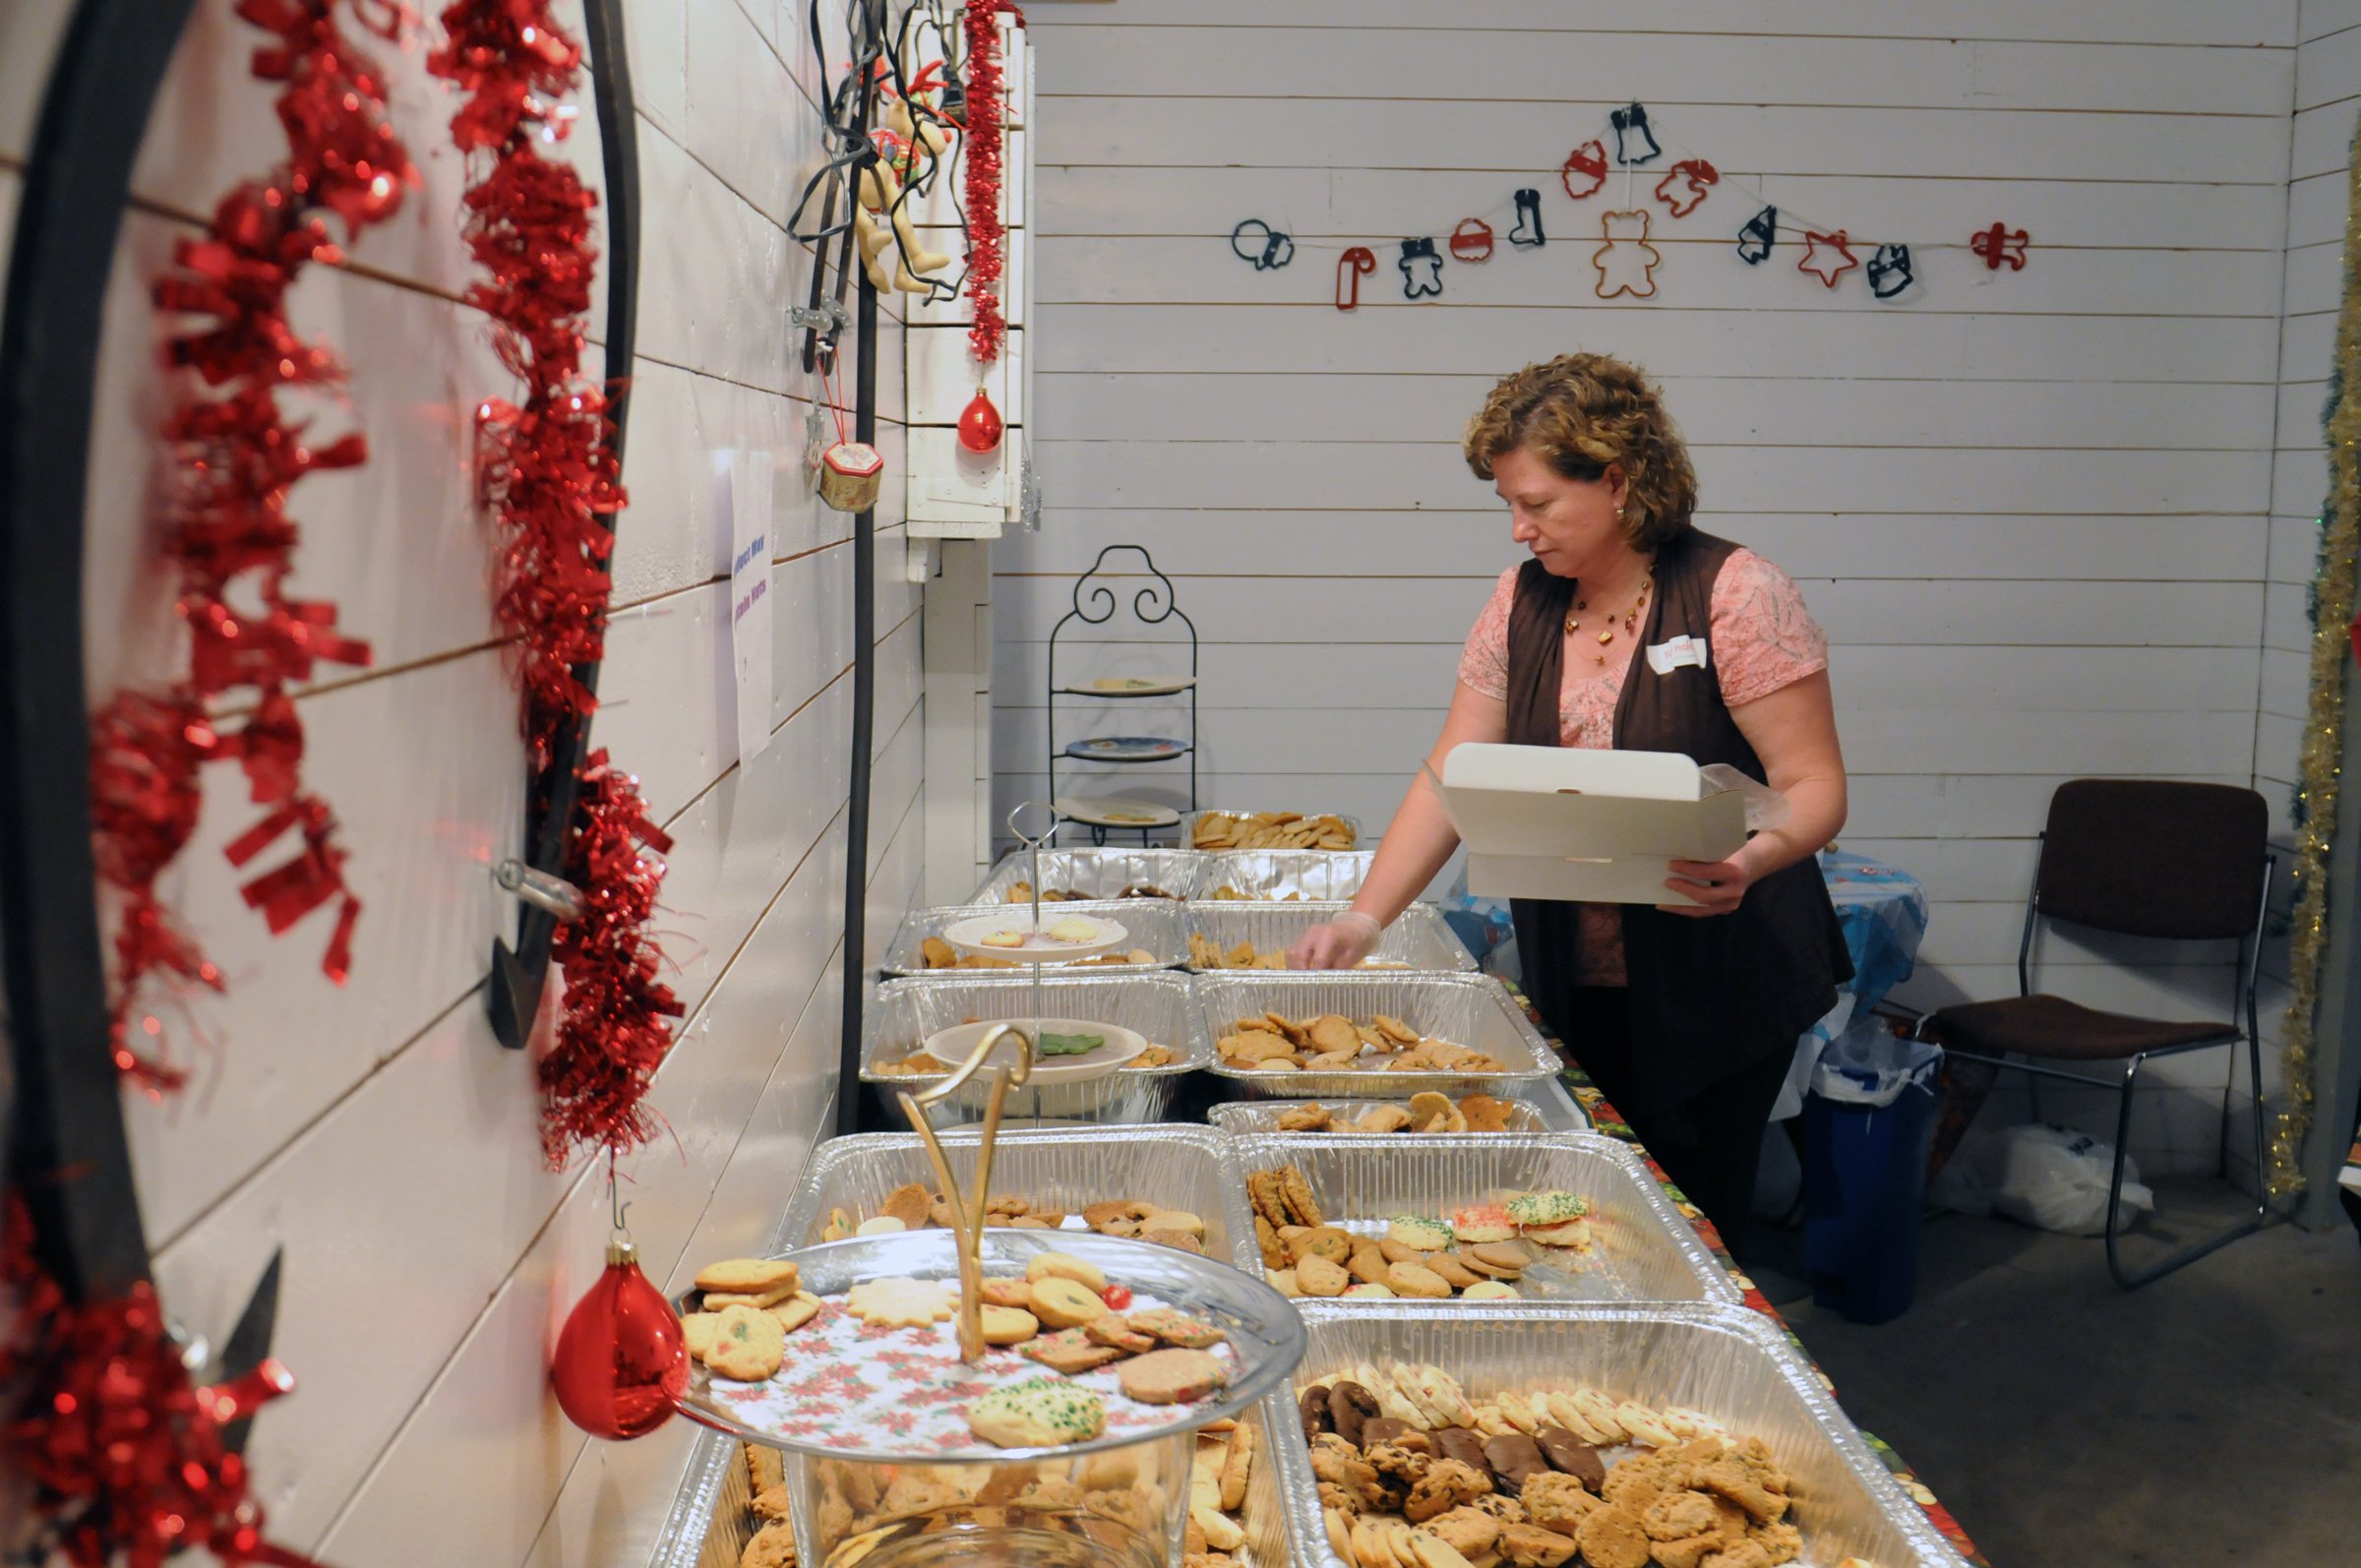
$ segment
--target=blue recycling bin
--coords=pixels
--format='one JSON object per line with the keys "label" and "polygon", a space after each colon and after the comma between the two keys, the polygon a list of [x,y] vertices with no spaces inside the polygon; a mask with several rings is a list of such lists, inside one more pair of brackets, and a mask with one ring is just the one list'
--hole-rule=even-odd
{"label": "blue recycling bin", "polygon": [[1914,1042],[1893,1042],[1907,1049],[1909,1055],[1868,1070],[1824,1061],[1804,1102],[1804,1261],[1819,1305],[1840,1311],[1849,1320],[1869,1324],[1888,1322],[1908,1308],[1914,1298],[1926,1170],[1938,1117],[1940,1051]]}

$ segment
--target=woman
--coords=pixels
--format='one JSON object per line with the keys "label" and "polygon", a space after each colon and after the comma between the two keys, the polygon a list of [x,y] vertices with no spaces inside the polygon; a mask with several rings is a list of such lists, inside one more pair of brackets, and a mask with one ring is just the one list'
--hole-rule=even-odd
{"label": "woman", "polygon": [[[1690,901],[1649,907],[1517,900],[1513,908],[1526,988],[1547,1023],[1683,1190],[1738,1247],[1750,1208],[1762,1138],[1799,1035],[1830,1008],[1850,965],[1814,855],[1843,827],[1847,801],[1822,634],[1789,578],[1757,555],[1694,529],[1695,474],[1656,390],[1632,367],[1600,354],[1574,354],[1524,369],[1499,383],[1466,432],[1465,458],[1509,506],[1513,537],[1531,559],[1505,572],[1463,650],[1455,700],[1427,761],[1436,774],[1458,744],[1486,742],[1667,751],[1737,767],[1785,795],[1789,814],[1723,863],[1672,862],[1666,887]],[[1297,968],[1349,968],[1438,873],[1458,840],[1423,773],[1409,787],[1351,912],[1306,934],[1290,955]],[[1662,668],[1640,653],[1686,634],[1704,641],[1706,658]]]}

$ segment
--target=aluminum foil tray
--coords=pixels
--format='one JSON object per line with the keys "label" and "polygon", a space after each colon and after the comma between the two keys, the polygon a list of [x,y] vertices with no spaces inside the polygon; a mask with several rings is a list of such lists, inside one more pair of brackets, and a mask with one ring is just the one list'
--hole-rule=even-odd
{"label": "aluminum foil tray", "polygon": [[[1208,1121],[1227,1134],[1276,1134],[1283,1131],[1278,1122],[1283,1113],[1314,1103],[1310,1101],[1260,1100],[1225,1103],[1208,1108]],[[1588,1130],[1588,1118],[1581,1118],[1573,1128],[1555,1126],[1538,1106],[1528,1101],[1500,1096],[1509,1105],[1507,1135],[1532,1134],[1564,1130]],[[1331,1100],[1317,1102],[1333,1115],[1340,1125],[1333,1131],[1302,1135],[1316,1137],[1343,1135],[1349,1122],[1384,1105],[1400,1106],[1399,1100]],[[1465,1136],[1491,1137],[1501,1133],[1470,1133]],[[1406,1133],[1382,1135],[1404,1137],[1429,1135]]]}
{"label": "aluminum foil tray", "polygon": [[[1180,817],[1178,843],[1180,848],[1193,850],[1196,825],[1200,817],[1217,814],[1248,816],[1295,808],[1261,806],[1245,807],[1231,806],[1210,808],[1183,813]],[[1305,816],[1334,815],[1354,830],[1356,850],[1369,843],[1362,819],[1349,814],[1309,810],[1299,814]]]}
{"label": "aluminum foil tray", "polygon": [[[1129,1067],[1084,1082],[1010,1089],[1004,1104],[1004,1119],[1015,1122],[1035,1118],[1113,1123],[1146,1123],[1166,1120],[1183,1074],[1208,1066],[1213,1055],[1188,977],[1172,971],[1059,974],[1044,970],[1038,1009],[1049,1016],[1086,1019],[1130,1029],[1176,1053],[1174,1062],[1160,1067]],[[941,1077],[880,1073],[878,1064],[911,1055],[934,1032],[967,1022],[1004,1019],[1022,1022],[1036,1015],[1035,990],[1029,974],[940,971],[882,984],[865,1009],[861,1080],[887,1090],[930,1086]],[[945,1125],[952,1115],[980,1121],[989,1095],[989,1084],[973,1080],[937,1108],[937,1125]]]}
{"label": "aluminum foil tray", "polygon": [[[1611,1302],[1708,1300],[1738,1304],[1738,1291],[1629,1147],[1594,1133],[1384,1135],[1287,1133],[1232,1135],[1225,1146],[1241,1201],[1247,1172],[1291,1165],[1302,1171],[1328,1222],[1358,1234],[1382,1235],[1389,1217],[1406,1213],[1446,1219],[1452,1210],[1534,1190],[1566,1190],[1590,1201],[1594,1248],[1588,1253],[1548,1252],[1516,1286],[1527,1298]],[[1236,1245],[1235,1260],[1242,1267],[1261,1266],[1247,1204],[1246,1224]],[[1475,1304],[1452,1301],[1431,1303],[1432,1310],[1459,1311]],[[1347,1303],[1349,1309],[1389,1304],[1380,1298]]]}
{"label": "aluminum foil tray", "polygon": [[[1044,848],[1040,855],[1041,887],[1079,891],[1093,899],[1116,900],[1123,887],[1143,883],[1163,888],[1177,899],[1194,898],[1208,857],[1198,852],[1165,848]],[[1001,858],[972,902],[987,904],[1005,903],[1010,887],[1031,877],[1030,854],[1021,849]]]}
{"label": "aluminum foil tray", "polygon": [[[738,1440],[708,1429],[700,1434],[649,1568],[737,1568],[757,1526],[750,1509],[749,1463]],[[1241,1414],[1236,1419],[1255,1433],[1255,1458],[1244,1502],[1237,1517],[1246,1537],[1243,1547],[1230,1555],[1243,1568],[1288,1568],[1298,1560],[1290,1540],[1285,1459],[1274,1443],[1289,1440],[1297,1425],[1289,1393],[1284,1388]]]}
{"label": "aluminum foil tray", "polygon": [[[1094,964],[1065,972],[1088,975],[1094,973],[1142,973],[1179,967],[1185,962],[1186,946],[1182,905],[1162,900],[1136,899],[1070,903],[1044,907],[1059,914],[1082,914],[1114,921],[1124,927],[1131,948],[1150,951],[1155,961],[1141,965]],[[885,976],[943,976],[1024,974],[1029,967],[1010,966],[1006,969],[928,969],[921,948],[923,940],[965,919],[1007,913],[1009,906],[998,902],[911,911],[899,928],[879,967]],[[1059,972],[1066,966],[1044,965],[1045,976]]]}
{"label": "aluminum foil tray", "polygon": [[[1213,902],[1298,901],[1348,901],[1357,896],[1373,861],[1374,851],[1221,851],[1201,856],[1204,862],[1199,884],[1192,897]],[[1241,900],[1216,900],[1215,891],[1227,885],[1247,896]]]}
{"label": "aluminum foil tray", "polygon": [[[1617,1396],[1693,1408],[1725,1422],[1734,1433],[1761,1437],[1792,1479],[1791,1519],[1803,1533],[1803,1564],[1828,1566],[1851,1556],[1884,1568],[1963,1568],[1965,1563],[1908,1496],[1768,1317],[1742,1308],[1674,1304],[1617,1306],[1528,1302],[1480,1302],[1445,1317],[1410,1302],[1378,1300],[1364,1305],[1299,1301],[1310,1345],[1297,1374],[1297,1387],[1362,1362],[1432,1362],[1455,1376],[1474,1401],[1507,1388],[1594,1386]],[[1298,1427],[1282,1429],[1280,1479],[1286,1489],[1292,1534],[1302,1568],[1351,1568],[1329,1550],[1308,1454]]]}
{"label": "aluminum foil tray", "polygon": [[[1204,1222],[1206,1256],[1235,1260],[1240,1234],[1252,1243],[1251,1218],[1241,1182],[1232,1177],[1223,1155],[1224,1140],[1207,1128],[1175,1125],[1089,1127],[1037,1131],[1003,1124],[993,1165],[990,1190],[1066,1209],[1068,1230],[1088,1231],[1078,1215],[1085,1204],[1131,1197],[1193,1213]],[[888,1194],[908,1181],[938,1186],[923,1144],[913,1132],[833,1137],[816,1150],[783,1221],[780,1247],[787,1250],[817,1243],[830,1210],[841,1206],[857,1221],[876,1215]],[[979,1138],[973,1130],[953,1129],[939,1135],[954,1177],[964,1186],[972,1179]]]}
{"label": "aluminum foil tray", "polygon": [[[1215,1055],[1207,1071],[1234,1081],[1241,1094],[1256,1098],[1403,1099],[1428,1089],[1455,1097],[1480,1090],[1510,1099],[1521,1085],[1557,1076],[1563,1065],[1503,985],[1488,976],[1432,973],[1220,971],[1196,975],[1193,989]],[[1219,1042],[1236,1020],[1268,1011],[1298,1018],[1334,1012],[1365,1024],[1374,1013],[1392,1015],[1422,1033],[1480,1051],[1507,1064],[1500,1072],[1353,1070],[1261,1072],[1228,1065],[1219,1057]]]}
{"label": "aluminum foil tray", "polygon": [[[1225,952],[1241,941],[1250,941],[1260,952],[1285,951],[1312,925],[1334,920],[1350,907],[1348,900],[1285,904],[1197,901],[1186,905],[1186,929],[1202,933]],[[1398,966],[1414,972],[1474,973],[1478,962],[1432,905],[1415,902],[1382,933],[1370,959],[1374,964]]]}

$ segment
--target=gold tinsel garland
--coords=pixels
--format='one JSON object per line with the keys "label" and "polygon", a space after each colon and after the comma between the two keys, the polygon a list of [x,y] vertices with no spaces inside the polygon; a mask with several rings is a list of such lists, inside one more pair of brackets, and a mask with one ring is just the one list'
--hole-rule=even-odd
{"label": "gold tinsel garland", "polygon": [[2328,932],[2327,874],[2336,815],[2345,701],[2345,670],[2356,598],[2356,552],[2361,546],[2361,129],[2357,129],[2348,163],[2348,210],[2344,253],[2344,286],[2335,344],[2334,396],[2326,421],[2331,473],[2314,591],[2307,720],[2296,796],[2299,826],[2292,865],[2298,889],[2290,944],[2291,996],[2281,1036],[2285,1100],[2270,1140],[2268,1190],[2274,1196],[2292,1195],[2306,1188],[2299,1162],[2312,1119],[2315,1019]]}

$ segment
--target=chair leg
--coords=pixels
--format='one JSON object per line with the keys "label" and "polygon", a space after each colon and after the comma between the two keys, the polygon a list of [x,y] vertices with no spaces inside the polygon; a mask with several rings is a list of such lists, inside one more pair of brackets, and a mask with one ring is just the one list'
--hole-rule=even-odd
{"label": "chair leg", "polygon": [[[2124,1181],[2136,1083],[2146,1055],[2136,1055],[2129,1059],[2122,1086],[2113,1173],[2110,1184],[2104,1236],[2108,1269],[2120,1288],[2129,1291],[2146,1285],[2261,1229],[2268,1218],[2268,1205],[2258,1200],[2255,1216],[2219,1235],[2178,1250],[2136,1271],[2127,1273],[2119,1256],[2121,1191]],[[2259,1044],[2249,1040],[2251,1063],[2258,1089],[2260,1084]],[[2264,1137],[2259,1094],[2254,1124],[2258,1150]]]}

